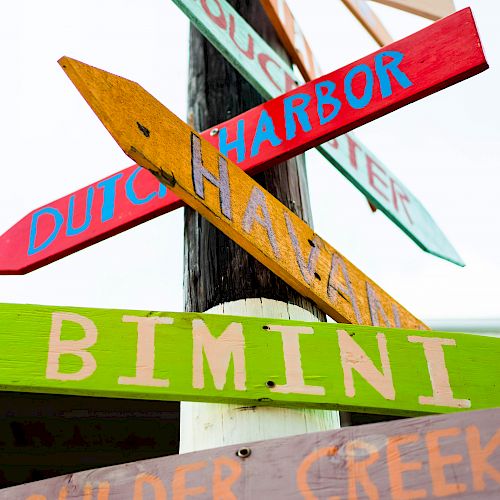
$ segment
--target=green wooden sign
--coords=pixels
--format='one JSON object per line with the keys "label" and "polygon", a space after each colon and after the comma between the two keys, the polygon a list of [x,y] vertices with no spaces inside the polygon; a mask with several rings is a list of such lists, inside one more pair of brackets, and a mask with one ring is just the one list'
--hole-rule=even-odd
{"label": "green wooden sign", "polygon": [[500,377],[500,339],[472,335],[359,326],[187,313],[169,313],[26,305],[0,304],[0,386],[1,390],[161,400],[180,400],[233,403],[248,405],[300,406],[402,415],[415,415],[499,407],[500,394],[496,386]]}
{"label": "green wooden sign", "polygon": [[[321,154],[379,209],[425,251],[461,266],[465,265],[457,252],[421,203],[401,181],[351,132],[317,147]],[[289,66],[247,23],[226,0],[172,0],[188,16],[191,21],[225,57],[255,88],[267,100],[283,94],[302,82]]]}

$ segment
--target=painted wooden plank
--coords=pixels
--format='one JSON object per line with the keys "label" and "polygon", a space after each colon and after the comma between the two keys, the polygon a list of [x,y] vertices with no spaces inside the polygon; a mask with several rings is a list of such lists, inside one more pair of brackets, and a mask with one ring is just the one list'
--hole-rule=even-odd
{"label": "painted wooden plank", "polygon": [[[181,201],[171,192],[166,190],[151,176],[134,165],[33,211],[16,224],[0,237],[0,274],[24,274],[153,218],[180,207]],[[369,199],[424,250],[462,266],[461,258],[420,202],[382,162],[350,133],[318,147],[319,151]],[[276,54],[269,56],[270,48],[252,31],[247,35],[261,41],[252,44],[259,47],[260,60],[274,61],[270,67],[287,68]],[[258,154],[252,157],[246,156],[240,166],[251,175],[264,167]],[[211,40],[236,50],[235,42],[220,28],[213,31],[221,37]],[[240,116],[224,124],[228,137],[237,137]],[[272,86],[259,88],[265,95],[279,95],[281,91]],[[214,144],[219,145],[222,134],[211,136],[210,130],[201,134],[206,138],[211,138]],[[255,68],[246,63],[240,69],[248,79]],[[214,23],[206,14],[200,21]],[[244,28],[243,21],[240,17],[237,25]],[[233,154],[232,159],[238,161],[238,156]],[[269,166],[273,163],[269,155]],[[212,130],[223,128],[219,126]]]}
{"label": "painted wooden plank", "polygon": [[[392,48],[399,48],[401,51],[391,51],[406,55],[403,76],[412,84],[405,89],[401,85],[386,99],[379,95],[365,108],[346,114],[341,113],[334,119],[321,126],[319,115],[314,116],[314,110],[305,118],[315,125],[306,133],[312,144],[324,141],[330,134],[334,135],[347,128],[348,124],[339,117],[346,117],[350,125],[358,125],[375,116],[380,116],[385,109],[392,109],[445,85],[484,69],[486,66],[470,11],[466,9],[396,44]],[[265,105],[265,110],[269,109],[271,125],[281,130],[275,141],[258,141],[259,164],[263,164],[298,153],[302,135],[300,130],[288,140],[282,140],[279,136],[286,138],[286,117],[284,106],[286,99],[289,103],[300,92],[297,90],[284,97],[278,98]],[[343,76],[348,75],[363,63],[373,66],[373,62],[384,53],[379,53],[317,80],[301,88],[300,95],[305,95],[308,89],[308,97],[312,103],[318,103],[315,93],[320,85],[338,75]],[[228,143],[238,136],[236,131],[226,142],[222,152],[232,155],[241,155],[243,160],[252,156],[256,136],[249,137],[247,150],[238,140],[233,150],[227,147]],[[367,165],[367,172],[373,190],[381,191],[386,183],[380,178],[378,166]],[[437,50],[436,59],[440,57],[441,66],[433,64],[430,57],[424,60],[432,63],[412,65],[412,61],[421,61],[421,54],[433,49]],[[382,193],[387,200],[391,199],[400,204],[401,213],[405,210],[403,197],[393,189],[392,198],[388,189],[387,194]],[[252,135],[265,115],[260,107],[256,109]],[[433,40],[437,37],[441,40],[439,47],[444,48],[442,53],[435,43],[425,44],[429,40]],[[213,141],[220,141],[221,133],[213,136]],[[245,134],[244,127],[237,127],[238,132],[243,129],[241,136]],[[441,72],[447,67],[451,70],[448,74]],[[455,60],[448,52],[452,53],[455,47]],[[308,124],[300,123],[303,130]],[[271,120],[271,116],[276,116],[276,120]],[[298,115],[299,123],[303,120]],[[464,26],[468,28],[469,32],[465,31]],[[371,158],[367,156],[367,164]],[[349,108],[348,103],[343,109]],[[241,119],[238,124],[244,124]]]}
{"label": "painted wooden plank", "polygon": [[[142,500],[144,491],[154,491],[156,500],[171,494],[175,498],[184,498],[186,494],[204,498],[268,498],[287,499],[291,498],[318,499],[362,498],[379,499],[427,498],[496,499],[499,493],[499,409],[450,416],[428,417],[306,435],[214,449],[185,455],[173,456],[79,473],[11,488],[0,493],[0,498],[42,500],[60,498],[68,490],[80,495],[84,492],[109,494],[124,499]],[[185,486],[187,472],[190,486]]]}
{"label": "painted wooden plank", "polygon": [[[308,297],[336,321],[370,325],[369,301],[372,296],[379,296],[385,310],[396,310],[401,325],[413,328],[424,325],[395,301],[357,268],[317,235],[308,225],[272,196],[261,188],[256,182],[142,88],[138,84],[64,56],[59,62],[79,91],[126,154],[155,175],[186,203],[198,212],[302,295]],[[264,128],[271,131],[272,125],[268,123]]]}
{"label": "painted wooden plank", "polygon": [[455,12],[454,0],[373,0],[373,1],[387,5],[391,7],[397,8],[413,14],[433,20],[437,20],[442,18]]}
{"label": "painted wooden plank", "polygon": [[[346,66],[330,73],[250,110],[227,122],[218,125],[206,138],[232,161],[246,164],[250,162],[264,166],[295,156],[312,147],[323,144],[354,128],[487,69],[487,65],[470,9],[465,9],[444,20]],[[380,170],[378,166],[368,165],[367,172],[371,179],[368,183],[389,198],[390,188],[378,179]],[[346,149],[351,150],[356,147],[351,144]]]}
{"label": "painted wooden plank", "polygon": [[32,211],[4,233],[0,238],[0,274],[25,274],[151,219],[173,210],[183,205],[179,198],[159,183],[155,177],[137,165],[133,165],[70,194]]}
{"label": "painted wooden plank", "polygon": [[500,498],[500,409],[425,417],[353,427],[344,429],[230,446],[181,455],[176,455],[81,472],[0,490],[0,500],[52,500],[70,498],[118,498],[122,500],[142,500],[149,490],[156,500],[171,498],[178,499],[194,496],[200,499],[269,499],[285,500],[302,498],[307,500],[324,499],[439,499],[445,497],[463,500],[492,500]]}
{"label": "painted wooden plank", "polygon": [[362,25],[365,29],[380,46],[386,45],[392,42],[393,40],[391,36],[373,10],[371,9],[366,0],[341,0],[344,4]]}
{"label": "painted wooden plank", "polygon": [[0,304],[1,349],[0,390],[157,400],[201,401],[239,404],[332,409],[411,416],[500,407],[500,393],[495,388],[500,376],[500,339],[459,333],[446,333],[377,327],[208,314],[96,309],[55,306]]}
{"label": "painted wooden plank", "polygon": [[[248,441],[273,439],[306,433],[326,431],[340,428],[340,416],[338,411],[296,407],[252,406],[251,411],[241,411],[241,405],[217,403],[209,404],[185,401],[180,403],[179,454],[219,447]],[[278,300],[262,298],[248,298],[222,303],[208,310],[200,309],[189,309],[195,312],[203,310],[205,314],[219,314],[260,318],[278,318],[303,322],[319,322],[318,318],[312,313],[301,307]],[[200,428],[199,432],[192,431]]]}
{"label": "painted wooden plank", "polygon": [[289,7],[286,0],[260,0],[279,37],[291,58],[293,63],[298,67],[306,82],[315,79],[323,74],[310,46],[307,40]]}
{"label": "painted wooden plank", "polygon": [[[349,139],[343,135],[336,141],[318,146],[320,153],[366,196],[368,200],[396,224],[425,251],[459,265],[464,265],[461,258],[420,202],[374,154],[367,148],[351,133]],[[294,75],[289,67],[225,0],[218,0],[211,2],[191,0],[173,0],[192,22],[243,76],[267,99],[279,96],[292,88]],[[392,180],[403,198],[408,198],[415,212],[415,219],[400,208],[396,211],[391,196],[380,192],[380,186],[374,187],[370,184],[367,169],[372,160],[380,167],[380,172],[385,182],[392,186]],[[418,226],[419,221],[426,224],[422,227]],[[232,24],[234,31],[230,29]]]}
{"label": "painted wooden plank", "polygon": [[[351,276],[352,293],[343,285],[351,299],[332,291],[332,284],[338,271],[337,251],[317,236],[310,227],[273,197],[261,189],[259,185],[136,83],[68,58],[62,58],[60,63],[72,81],[126,154],[155,175],[186,203],[197,211],[301,294],[310,298],[327,314],[338,321],[369,324],[367,278],[345,259],[345,273]],[[308,137],[311,146],[390,111],[483,70],[487,68],[469,8],[425,29],[433,31],[432,58],[421,32],[402,41],[399,49],[368,57],[330,74],[248,112],[255,113],[250,152],[242,151],[240,147],[228,147],[244,155],[258,151],[265,165],[269,148],[279,152],[273,159],[291,156],[297,153],[299,126]],[[381,94],[373,96],[371,89],[363,91],[361,82],[351,89],[352,76],[361,71],[367,73],[366,82],[378,79]],[[421,323],[405,310],[402,314],[402,325],[413,326]],[[382,302],[390,307],[393,301],[386,293],[378,289]],[[385,64],[398,84],[391,83]],[[242,136],[249,131],[240,126]],[[379,176],[373,166],[372,177]],[[309,255],[309,265],[305,264],[305,255]],[[457,25],[462,36],[457,39]],[[378,287],[372,282],[368,288]],[[338,84],[343,90],[335,91]]]}
{"label": "painted wooden plank", "polygon": [[[126,154],[153,173],[183,200],[304,296],[308,297],[335,320],[364,324],[370,324],[369,304],[373,290],[388,310],[392,309],[393,299],[313,232],[311,228],[264,190],[260,186],[137,84],[69,58],[62,58],[60,64]],[[408,63],[392,69],[401,85],[396,89],[385,87],[380,97],[374,99],[373,108],[367,100],[364,104],[366,111],[349,97],[349,88],[331,97],[335,82],[347,81],[361,67],[372,74],[373,61],[368,58],[301,87],[303,92],[296,91],[268,102],[253,123],[257,123],[251,144],[250,158],[254,149],[265,155],[269,143],[286,155],[296,153],[294,142],[298,127],[293,114],[297,116],[303,130],[310,133],[312,143],[325,140],[325,128],[334,133],[383,114],[386,107],[393,109],[483,69],[486,65],[469,9],[465,9],[428,29],[438,26],[446,33],[451,33],[452,40],[441,38],[439,46],[447,49],[440,60],[440,51],[422,60],[419,39],[400,47],[401,52],[391,51],[386,53],[401,64],[408,54]],[[304,107],[287,115],[287,102],[320,100],[323,94],[317,90],[322,87],[329,88],[329,98],[338,112],[321,124],[322,107],[316,105],[317,117],[311,111],[309,117]],[[401,326],[423,325],[407,311],[401,308]],[[458,23],[463,35],[465,23],[471,31],[457,44],[453,27]],[[336,286],[339,272],[345,276]],[[439,63],[450,66],[452,70],[445,70]],[[418,63],[415,72],[413,56]],[[375,70],[381,82],[384,78]],[[310,119],[314,126],[306,127]],[[389,102],[384,103],[384,92]],[[338,111],[351,107],[343,113]]]}

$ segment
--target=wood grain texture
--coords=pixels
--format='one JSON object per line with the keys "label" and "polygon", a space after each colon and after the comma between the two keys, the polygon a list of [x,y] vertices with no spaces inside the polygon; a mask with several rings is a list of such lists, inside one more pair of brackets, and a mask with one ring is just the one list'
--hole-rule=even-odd
{"label": "wood grain texture", "polygon": [[305,36],[287,4],[286,0],[260,0],[268,16],[293,62],[299,69],[306,82],[315,79],[323,74],[311,48]]}
{"label": "wood grain texture", "polygon": [[[460,265],[464,265],[459,255],[418,200],[376,156],[351,133],[340,137],[334,141],[318,146],[318,151],[379,209],[422,248],[432,254]],[[192,22],[225,57],[257,90],[266,99],[279,96],[294,86],[290,66],[267,44],[225,0],[217,0],[216,4],[191,0],[173,0],[189,18]],[[409,216],[400,208],[396,210],[391,194],[381,193],[379,186],[374,187],[370,184],[368,169],[374,163],[380,167],[380,174],[388,186],[395,186],[396,191],[412,206],[417,222],[413,222],[413,213]],[[232,18],[234,22],[235,32],[231,35],[230,26]],[[251,45],[252,51],[245,51]]]}
{"label": "wood grain texture", "polygon": [[[23,274],[48,264],[86,247],[181,206],[179,198],[159,184],[154,178],[134,165],[31,212],[0,237],[0,274]],[[463,261],[424,207],[411,192],[375,155],[351,133],[319,146],[318,150],[379,209],[397,225],[424,250],[463,266]],[[196,25],[211,24],[216,26],[211,30],[203,30],[220,51],[225,46],[225,54],[243,75],[266,97],[276,97],[286,90],[285,80],[255,68],[255,64],[248,58],[242,56],[236,44],[236,35],[232,38],[203,11],[189,11],[202,17],[196,18]],[[269,67],[287,76],[288,66],[241,18],[236,18],[240,37],[254,40],[259,52],[274,62]],[[258,154],[250,158],[246,156],[240,166],[252,175],[263,167]],[[239,118],[235,117],[232,121],[224,123],[229,137],[236,137]],[[206,139],[211,137],[218,143],[220,136],[210,136],[211,128],[202,134]],[[221,121],[227,119],[227,114],[222,114]],[[255,75],[264,78],[257,82]],[[376,170],[376,177],[370,170]],[[187,4],[190,0],[181,0]]]}
{"label": "wood grain texture", "polygon": [[[192,209],[186,207],[184,233],[184,282],[185,310],[245,316],[270,317],[312,321],[320,319],[324,321],[326,317],[312,302],[303,297]],[[339,428],[339,415],[337,411],[303,408],[255,407],[248,410],[237,405],[189,402],[181,402],[179,451],[182,453],[258,439],[267,439]],[[210,42],[191,25],[189,55],[188,117],[191,125],[197,130],[201,130],[262,103],[262,98]],[[312,220],[309,203],[304,156],[297,156],[258,175],[255,180],[310,225]],[[285,58],[285,52],[260,3],[241,0],[231,0],[232,5],[246,21],[257,28],[260,36]]]}
{"label": "wood grain texture", "polygon": [[372,0],[374,1],[392,7],[433,20],[437,20],[442,18],[455,12],[454,0]]}
{"label": "wood grain texture", "polygon": [[60,60],[60,64],[104,125],[126,154],[155,175],[176,194],[205,218],[302,295],[312,300],[323,311],[337,321],[362,324],[378,324],[383,320],[388,325],[399,325],[411,328],[427,328],[423,324],[319,236],[303,221],[263,189],[250,177],[220,153],[140,86],[130,81],[69,58],[65,57]]}
{"label": "wood grain texture", "polygon": [[[324,314],[310,301],[302,296],[195,211],[186,208],[185,213],[184,246],[184,306],[186,311],[201,312],[223,303],[250,298],[267,298],[295,304],[314,313],[320,320],[325,320]],[[263,103],[263,99],[253,87],[196,28],[192,25],[190,35],[188,106],[189,123],[197,130],[205,130],[202,136],[207,139],[218,123],[234,117],[227,135],[232,135],[241,113]],[[255,180],[297,215],[312,226],[312,222],[304,157],[297,156],[285,162],[273,163],[271,168],[263,170],[258,162],[247,162],[249,174],[255,175]],[[242,14],[241,22],[254,24],[267,47],[273,47],[286,57],[275,31],[259,2],[248,2],[244,0],[232,0],[233,7]]]}
{"label": "wood grain texture", "polygon": [[[0,500],[55,500],[65,498],[96,498],[118,498],[122,500],[140,500],[151,492],[156,500],[194,496],[200,499],[310,499],[379,499],[396,500],[415,498],[437,499],[443,497],[464,500],[494,500],[500,497],[500,409],[453,415],[426,417],[258,442],[139,462],[78,473],[24,485],[0,491]],[[236,453],[245,449],[251,452],[243,459]]]}
{"label": "wood grain texture", "polygon": [[0,366],[0,389],[6,391],[31,392],[139,399],[233,403],[248,406],[256,405],[331,409],[410,416],[500,407],[500,395],[496,387],[500,376],[500,339],[457,333],[431,332],[338,324],[196,313],[178,313],[3,304],[0,308],[2,362]]}
{"label": "wood grain texture", "polygon": [[[341,428],[339,411],[294,407],[263,406],[209,403],[181,402],[179,453],[185,453],[256,440],[264,440],[315,432],[331,430]],[[305,322],[318,322],[317,318],[310,312],[292,304],[265,298],[254,298],[228,302],[210,309],[204,314],[218,314],[256,318],[277,318]]]}
{"label": "wood grain texture", "polygon": [[344,4],[377,43],[381,46],[389,44],[393,41],[391,36],[381,21],[375,13],[370,7],[366,0],[341,0]]}

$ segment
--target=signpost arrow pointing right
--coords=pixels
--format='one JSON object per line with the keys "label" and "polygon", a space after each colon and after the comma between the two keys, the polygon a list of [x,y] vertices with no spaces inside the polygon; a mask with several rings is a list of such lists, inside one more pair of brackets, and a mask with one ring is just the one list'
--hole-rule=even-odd
{"label": "signpost arrow pointing right", "polygon": [[[203,137],[219,148],[248,173],[253,174],[283,159],[288,158],[318,144],[320,152],[336,160],[344,175],[424,250],[462,266],[460,257],[416,197],[369,151],[350,134],[319,144],[351,128],[487,68],[470,11],[464,10],[349,66],[318,79],[202,133]],[[24,274],[150,219],[178,208],[183,204],[177,196],[135,165],[31,212],[0,237],[0,274]],[[328,91],[332,76],[344,78],[366,63],[374,80],[372,90],[365,86],[364,93],[374,91],[371,102],[363,108],[352,108],[351,104],[359,105],[362,88],[363,71],[349,80],[352,91],[338,117],[333,117],[335,94]],[[258,139],[257,133],[265,112],[281,136],[274,146],[271,141]],[[295,133],[286,137],[286,117],[290,124],[296,122]],[[393,55],[383,56],[387,53],[406,54],[400,64],[394,64]],[[380,85],[385,82],[392,95],[383,97]],[[311,101],[307,107],[298,106],[301,94]],[[402,75],[406,75],[412,85],[404,89]],[[76,230],[74,220],[83,221]],[[379,74],[374,62],[379,57]],[[342,87],[337,87],[337,92],[345,90],[345,80]],[[338,123],[343,114],[344,123]]]}
{"label": "signpost arrow pointing right", "polygon": [[[309,298],[336,321],[363,324],[375,323],[373,313],[370,321],[368,304],[374,304],[380,295],[386,308],[393,309],[395,301],[314,232],[309,226],[263,189],[247,175],[137,84],[64,56],[60,64],[107,129],[127,155],[149,170],[183,200],[301,294]],[[254,150],[266,157],[274,147],[282,158],[297,153],[300,133],[306,134],[310,145],[319,144],[327,138],[347,131],[402,106],[485,70],[487,66],[470,9],[464,10],[400,42],[399,47],[369,56],[265,104],[247,113],[258,113],[250,147],[250,159]],[[400,306],[395,306],[395,316],[401,314],[401,325],[426,327]],[[431,46],[425,44],[429,30],[433,34]],[[378,175],[373,167],[371,176]]]}

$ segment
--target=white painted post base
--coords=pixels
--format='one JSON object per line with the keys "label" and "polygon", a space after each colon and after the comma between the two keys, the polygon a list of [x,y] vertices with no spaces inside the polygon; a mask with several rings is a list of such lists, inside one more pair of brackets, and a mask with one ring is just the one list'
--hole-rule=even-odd
{"label": "white painted post base", "polygon": [[[180,416],[180,453],[184,453],[235,444],[340,428],[339,412],[334,411],[310,409],[294,409],[270,407],[244,407],[236,405],[182,402]],[[274,300],[257,298],[236,301],[219,305],[207,311],[207,313],[313,321],[319,321],[312,313],[297,306]]]}

